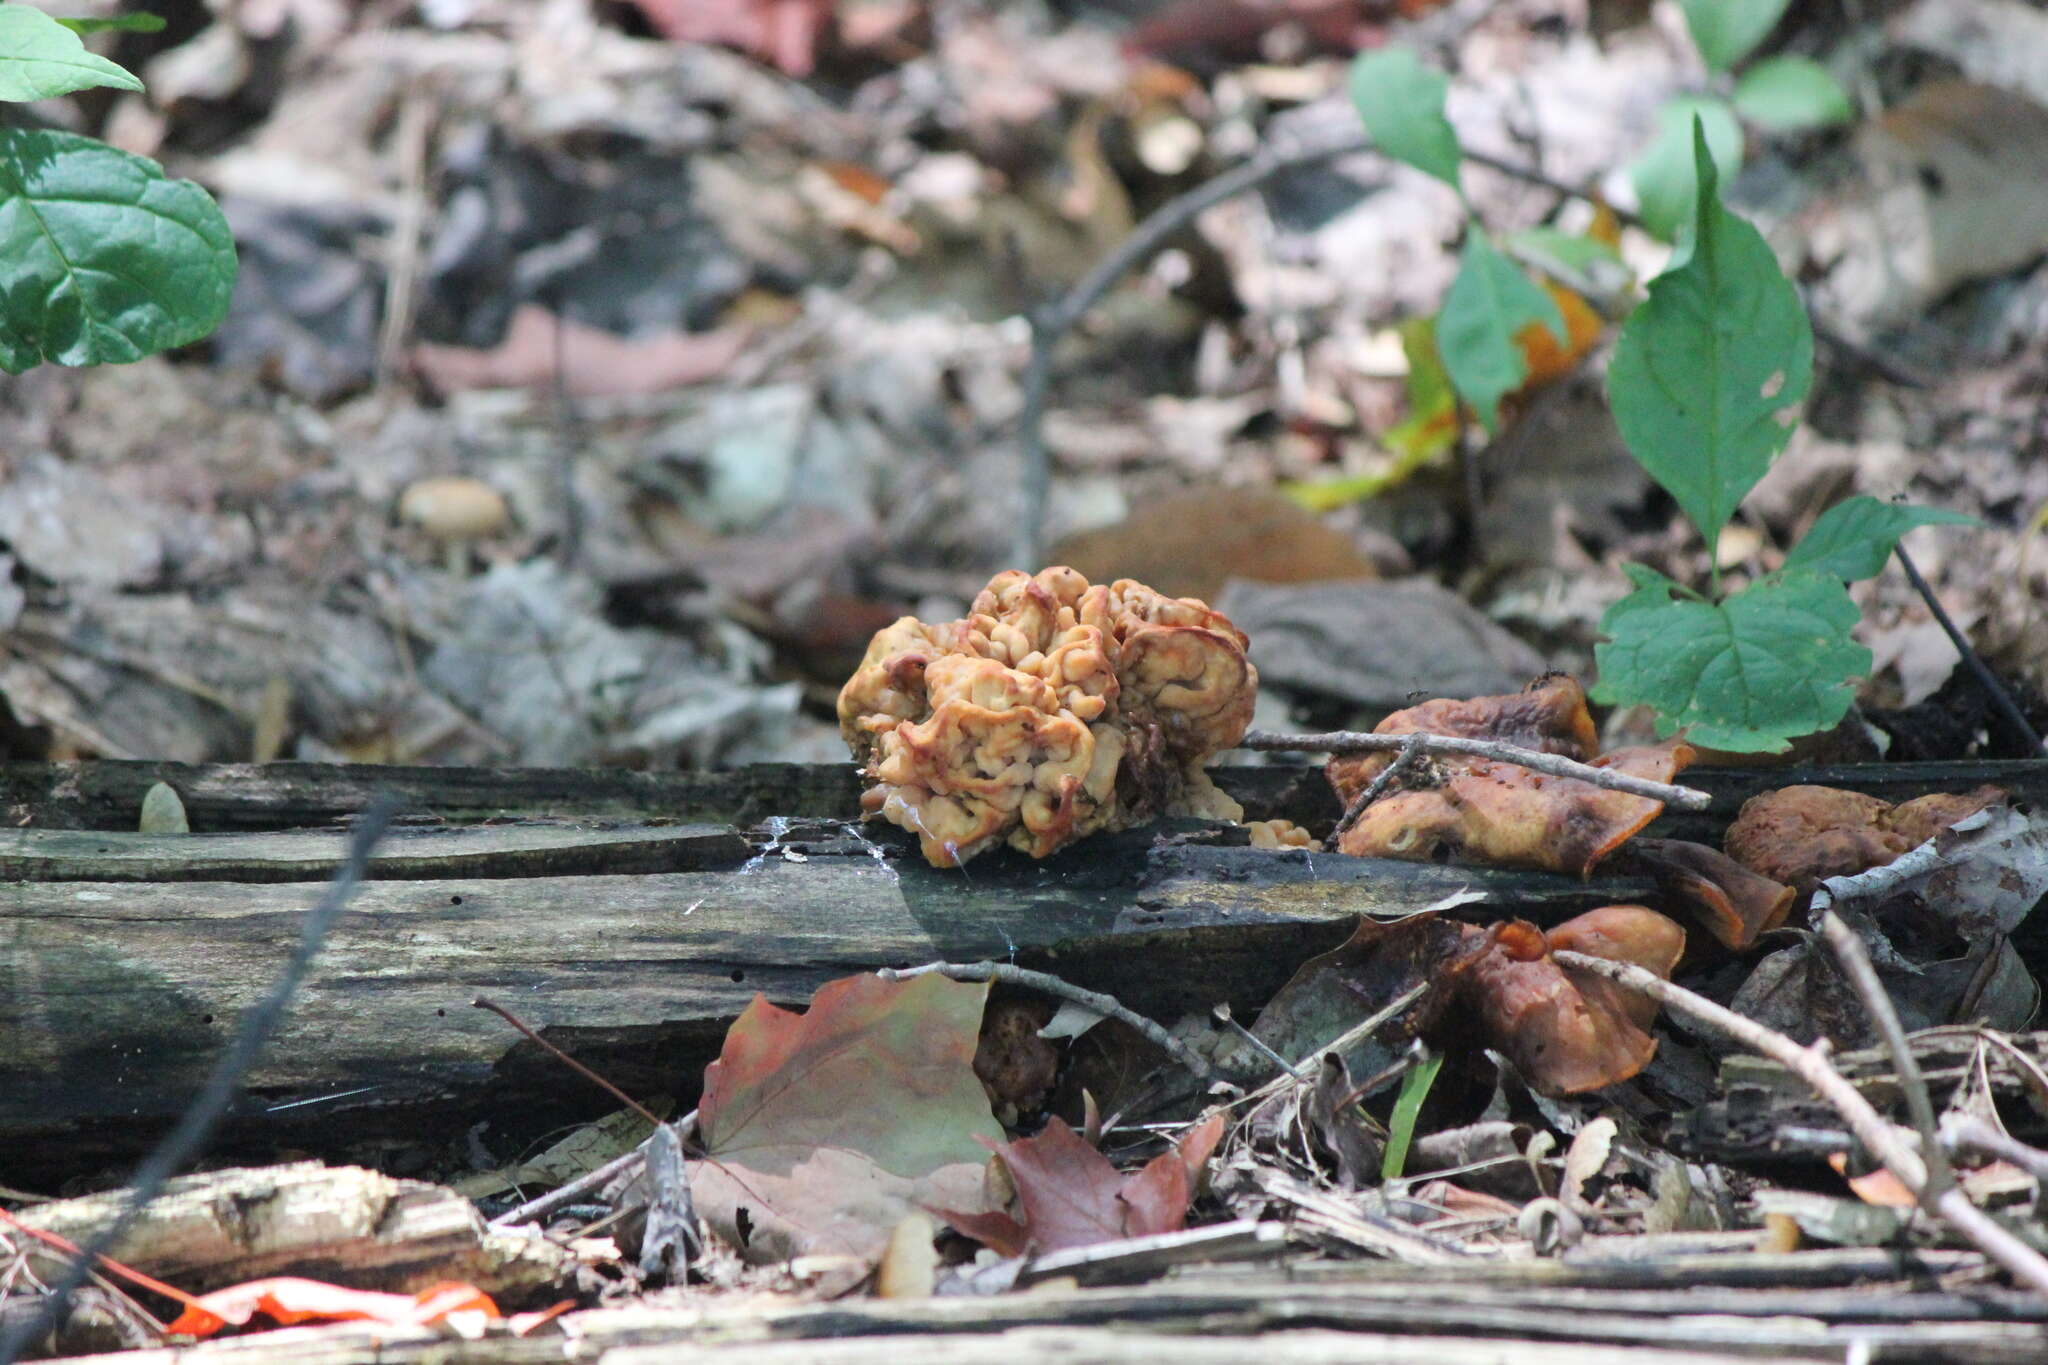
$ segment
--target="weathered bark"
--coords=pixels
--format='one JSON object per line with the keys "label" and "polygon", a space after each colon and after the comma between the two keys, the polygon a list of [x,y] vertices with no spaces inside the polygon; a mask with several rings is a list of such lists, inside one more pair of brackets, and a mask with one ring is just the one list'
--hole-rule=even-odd
{"label": "weathered bark", "polygon": [[[1166,1019],[1225,1000],[1254,1010],[1303,959],[1342,940],[1357,916],[1410,913],[1464,890],[1481,897],[1461,912],[1551,918],[1646,893],[1647,883],[1394,863],[1181,842],[1242,836],[1241,829],[1193,824],[1108,836],[1043,865],[1005,852],[958,871],[929,868],[901,838],[870,840],[839,821],[779,826],[779,844],[734,867],[635,875],[404,877],[405,869],[434,871],[473,834],[492,836],[477,856],[505,859],[511,829],[418,835],[443,851],[431,858],[396,848],[336,927],[282,1030],[251,1077],[238,1128],[332,1133],[341,1114],[365,1136],[384,1124],[407,1131],[429,1113],[451,1122],[489,1086],[496,1103],[557,1105],[586,1095],[582,1084],[469,1001],[481,994],[498,998],[641,1094],[690,1095],[730,1021],[756,992],[800,1006],[824,980],[885,965],[1014,957]],[[17,883],[0,902],[0,1132],[15,1179],[91,1152],[85,1133],[125,1150],[185,1106],[245,1010],[268,990],[297,937],[316,886],[272,881],[52,881]],[[328,836],[216,836],[213,856],[267,875],[334,855]],[[67,877],[123,854],[121,838],[100,836],[41,868]],[[676,830],[583,833],[636,856]],[[690,834],[724,860],[732,838]],[[272,865],[261,854],[272,837],[283,852]],[[16,842],[16,869],[38,867]]]}

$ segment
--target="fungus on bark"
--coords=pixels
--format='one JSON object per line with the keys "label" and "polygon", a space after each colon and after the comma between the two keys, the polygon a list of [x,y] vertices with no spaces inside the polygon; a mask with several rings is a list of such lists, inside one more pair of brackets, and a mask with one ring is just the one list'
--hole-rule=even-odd
{"label": "fungus on bark", "polygon": [[931,624],[907,616],[878,632],[838,702],[842,732],[869,781],[862,808],[916,834],[926,859],[936,866],[955,866],[1002,842],[1038,858],[1096,830],[1124,828],[1167,813],[1236,820],[1243,813],[1201,770],[1206,758],[1235,744],[1249,724],[1258,681],[1243,633],[1199,600],[1167,598],[1130,579],[1094,586],[1072,569],[1053,566],[1033,576],[1012,570],[993,577],[961,620]]}

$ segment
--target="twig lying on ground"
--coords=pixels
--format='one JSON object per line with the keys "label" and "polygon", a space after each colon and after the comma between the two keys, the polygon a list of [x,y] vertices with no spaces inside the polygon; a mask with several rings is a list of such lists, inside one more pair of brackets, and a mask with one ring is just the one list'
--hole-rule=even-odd
{"label": "twig lying on ground", "polygon": [[[588,1194],[600,1190],[616,1177],[634,1170],[645,1160],[646,1144],[642,1143],[631,1151],[548,1192],[502,1213],[488,1222],[491,1229],[502,1229],[544,1217]],[[694,1109],[673,1123],[680,1142],[688,1143],[694,1134],[698,1111]]]}
{"label": "twig lying on ground", "polygon": [[[1650,996],[1661,1004],[1717,1030],[1747,1048],[1781,1064],[1839,1113],[1866,1150],[1918,1196],[1928,1183],[1927,1167],[1904,1131],[1883,1117],[1817,1048],[1802,1047],[1789,1038],[1670,982],[1639,966],[1566,950],[1555,950],[1554,957],[1562,965],[1600,975]],[[2048,1259],[1968,1201],[1960,1189],[1952,1186],[1935,1198],[1931,1211],[2036,1293],[2048,1294]]]}
{"label": "twig lying on ground", "polygon": [[1894,554],[1911,583],[1957,651],[1960,658],[2003,718],[2037,755],[2044,750],[2044,744],[2007,690],[1991,671],[1948,614],[1901,542],[1894,547]]}
{"label": "twig lying on ground", "polygon": [[1369,806],[1383,793],[1393,780],[1410,767],[1422,751],[1427,735],[1421,731],[1407,736],[1395,758],[1352,800],[1332,831],[1331,838],[1333,842],[1355,824]]}
{"label": "twig lying on ground", "polygon": [[1983,1119],[1965,1112],[1953,1112],[1944,1117],[1940,1127],[1942,1149],[1952,1154],[1974,1153],[2005,1161],[2024,1170],[2038,1181],[2048,1185],[2048,1152],[2020,1142],[1999,1130]]}
{"label": "twig lying on ground", "polygon": [[1078,1004],[1098,1014],[1114,1017],[1136,1029],[1202,1080],[1211,1083],[1224,1080],[1211,1063],[1153,1021],[1127,1008],[1112,996],[1079,988],[1052,975],[1003,963],[988,961],[970,964],[935,962],[911,968],[881,970],[876,974],[887,981],[900,981],[926,975],[939,975],[961,982],[999,982],[1046,993]]}
{"label": "twig lying on ground", "polygon": [[1417,739],[1422,753],[1467,755],[1514,764],[1540,773],[1579,780],[1595,786],[1656,800],[1682,810],[1705,810],[1711,805],[1712,795],[1699,789],[1658,782],[1555,755],[1498,742],[1432,734],[1380,734],[1346,731],[1294,735],[1257,730],[1248,731],[1236,747],[1260,751],[1303,751],[1341,754],[1402,750]]}
{"label": "twig lying on ground", "polygon": [[305,920],[300,940],[267,996],[246,1012],[228,1049],[219,1057],[201,1092],[181,1116],[175,1128],[140,1162],[130,1180],[128,1197],[118,1214],[88,1241],[63,1278],[43,1298],[35,1315],[0,1337],[0,1365],[9,1365],[48,1333],[59,1320],[68,1301],[173,1174],[204,1148],[284,1015],[329,932],[364,875],[371,854],[390,823],[396,804],[387,794],[374,797],[356,822],[345,860]]}

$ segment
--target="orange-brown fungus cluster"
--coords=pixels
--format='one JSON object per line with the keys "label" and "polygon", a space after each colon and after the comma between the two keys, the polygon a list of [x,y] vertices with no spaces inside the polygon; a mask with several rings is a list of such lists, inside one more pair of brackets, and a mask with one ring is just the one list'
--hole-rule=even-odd
{"label": "orange-brown fungus cluster", "polygon": [[1464,990],[1478,1006],[1488,1032],[1533,1086],[1550,1093],[1582,1093],[1635,1076],[1654,1056],[1657,1044],[1648,1031],[1659,1009],[1652,999],[1605,978],[1562,966],[1551,954],[1560,949],[1635,964],[1668,979],[1683,952],[1687,937],[1678,923],[1641,905],[1613,905],[1590,911],[1545,932],[1523,921],[1512,921],[1487,929],[1463,926],[1469,941],[1487,940],[1465,976]]}
{"label": "orange-brown fungus cluster", "polygon": [[[1582,876],[1660,813],[1662,802],[1481,758],[1441,755],[1429,781],[1405,775],[1406,786],[1382,794],[1337,841],[1340,853],[1418,860],[1448,859],[1571,872]],[[1596,756],[1597,736],[1582,687],[1569,676],[1552,674],[1514,695],[1433,701],[1392,714],[1375,728],[1377,734],[1429,733],[1502,742],[1668,783],[1689,763],[1694,751],[1679,741]],[[1393,758],[1388,752],[1332,758],[1325,772],[1347,806]]]}
{"label": "orange-brown fungus cluster", "polygon": [[1762,875],[1793,885],[1803,902],[1823,880],[1884,866],[1962,818],[2004,797],[2002,790],[1987,785],[1968,793],[1935,793],[1896,806],[1867,794],[1827,787],[1799,785],[1763,793],[1747,801],[1726,833],[1724,846],[1731,858]]}
{"label": "orange-brown fungus cluster", "polygon": [[935,866],[954,866],[1001,842],[1039,858],[1088,833],[1132,825],[1166,812],[1236,820],[1243,813],[1200,769],[1206,758],[1237,743],[1249,723],[1258,682],[1241,631],[1199,600],[1167,598],[1130,579],[1094,586],[1073,569],[1054,566],[1034,576],[1011,570],[992,579],[961,620],[932,625],[907,616],[878,632],[837,703],[842,732],[871,782],[862,806],[918,836],[925,857]]}

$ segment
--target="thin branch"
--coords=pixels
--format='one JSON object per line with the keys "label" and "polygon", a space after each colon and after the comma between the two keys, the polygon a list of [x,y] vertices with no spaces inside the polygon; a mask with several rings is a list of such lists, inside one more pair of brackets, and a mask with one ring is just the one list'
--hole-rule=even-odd
{"label": "thin branch", "polygon": [[1424,732],[1415,732],[1408,736],[1393,760],[1363,789],[1353,799],[1332,831],[1331,838],[1332,843],[1352,827],[1370,805],[1379,798],[1395,778],[1411,766],[1422,751],[1424,741],[1427,737]]}
{"label": "thin branch", "polygon": [[1098,1014],[1115,1017],[1138,1031],[1205,1082],[1213,1083],[1224,1079],[1209,1062],[1155,1022],[1127,1008],[1112,996],[1080,988],[1049,974],[1002,963],[987,961],[970,964],[935,962],[904,969],[883,969],[876,974],[885,980],[900,981],[926,975],[938,975],[961,982],[997,982],[1043,992],[1078,1004]]}
{"label": "thin branch", "polygon": [[1819,921],[1823,934],[1889,1050],[1915,1128],[1921,1138],[1921,1150],[1928,1169],[1927,1180],[1920,1192],[1921,1202],[1931,1208],[1935,1198],[1956,1183],[1939,1139],[1935,1112],[1924,1077],[1896,1011],[1862,941],[1830,906],[1832,894],[1825,884],[1814,893],[1823,910]]}
{"label": "thin branch", "polygon": [[243,1015],[234,1038],[216,1062],[199,1093],[170,1132],[145,1157],[130,1177],[128,1195],[119,1212],[85,1243],[82,1253],[40,1302],[36,1311],[9,1333],[0,1334],[0,1365],[15,1361],[58,1322],[68,1301],[174,1174],[206,1146],[284,1016],[331,929],[365,874],[371,854],[389,825],[396,803],[387,793],[375,795],[357,821],[344,860],[303,923],[300,940],[267,995]]}
{"label": "thin branch", "polygon": [[[1712,795],[1699,789],[1658,782],[1563,757],[1499,742],[1425,733],[1420,748],[1423,753],[1465,755],[1514,764],[1540,773],[1578,780],[1599,787],[1660,801],[1681,810],[1698,811],[1710,808]],[[1409,734],[1382,734],[1348,731],[1293,735],[1253,729],[1235,747],[1260,751],[1303,751],[1347,754],[1401,750],[1411,742]]]}
{"label": "thin branch", "polygon": [[2010,695],[1952,620],[1919,570],[1901,542],[1895,546],[1894,553],[1913,587],[1923,600],[1965,664],[2000,714],[2037,755],[2043,748],[2043,742]]}
{"label": "thin branch", "polygon": [[2024,1170],[2039,1182],[2048,1185],[2048,1152],[2017,1141],[1981,1118],[1965,1112],[1954,1112],[1943,1118],[1940,1131],[1943,1149],[1953,1154],[1974,1153],[2005,1161]]}
{"label": "thin branch", "polygon": [[[1566,950],[1553,951],[1559,964],[1599,975],[1650,996],[1663,1005],[1712,1028],[1752,1051],[1776,1061],[1805,1083],[1841,1116],[1869,1153],[1918,1196],[1928,1183],[1927,1167],[1904,1131],[1884,1118],[1817,1048],[1803,1047],[1783,1035],[1670,982],[1637,965]],[[1935,1198],[1932,1211],[2031,1290],[2048,1295],[2048,1259],[1967,1200],[1959,1188],[1951,1187]]]}

